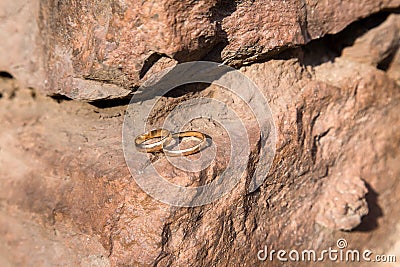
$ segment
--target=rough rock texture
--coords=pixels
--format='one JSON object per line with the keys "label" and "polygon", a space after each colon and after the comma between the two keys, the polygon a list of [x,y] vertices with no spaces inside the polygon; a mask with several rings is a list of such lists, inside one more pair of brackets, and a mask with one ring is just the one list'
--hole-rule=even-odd
{"label": "rough rock texture", "polygon": [[[399,1],[240,1],[170,1],[28,1],[0,2],[0,38],[0,70],[9,71],[15,78],[0,78],[0,266],[259,266],[257,255],[260,249],[325,249],[336,246],[338,238],[345,238],[350,249],[370,249],[376,254],[391,254],[400,259],[400,226],[399,222],[400,158],[400,85],[399,14],[373,16],[374,25],[364,28],[363,22],[339,33],[348,23],[383,9],[400,6]],[[171,207],[150,197],[137,186],[126,165],[122,150],[121,133],[126,106],[105,102],[92,104],[43,96],[43,92],[91,101],[119,98],[129,95],[132,89],[154,73],[178,62],[203,58],[224,61],[237,67],[257,84],[271,106],[278,135],[274,163],[263,185],[253,193],[248,193],[248,179],[256,164],[260,139],[254,120],[240,101],[217,86],[186,86],[162,98],[150,120],[157,126],[177,104],[197,96],[211,97],[231,105],[243,120],[250,133],[251,157],[243,179],[229,194],[211,204],[194,208]],[[210,134],[217,145],[215,161],[205,171],[189,173],[177,170],[161,155],[151,156],[154,165],[169,181],[186,186],[203,184],[214,180],[226,166],[229,156],[229,138],[221,127],[207,120],[198,120],[187,126]],[[275,260],[264,264],[274,266],[288,265]],[[330,33],[339,34],[311,41]],[[308,261],[299,266],[310,266]]]}
{"label": "rough rock texture", "polygon": [[400,67],[400,50],[398,50],[395,54],[391,63],[387,71],[388,76],[395,80],[399,85],[400,83],[400,76],[398,72],[397,71]]}
{"label": "rough rock texture", "polygon": [[[368,191],[363,182],[359,177],[349,177],[345,174],[341,174],[339,179],[332,178],[329,182],[324,185],[325,189],[320,199],[317,200],[317,205],[319,210],[316,219],[317,223],[331,229],[342,230],[351,230],[359,225],[360,225],[362,217],[368,214],[368,205],[365,196]],[[341,196],[335,198],[331,196]]]}
{"label": "rough rock texture", "polygon": [[376,12],[400,6],[400,0],[326,1],[305,0],[272,1],[239,1],[233,0],[191,1],[171,0],[149,1],[124,1],[114,0],[79,1],[17,0],[0,2],[1,18],[0,36],[3,41],[0,47],[0,70],[9,72],[25,85],[39,89],[51,95],[64,95],[70,98],[91,101],[126,97],[147,78],[146,73],[151,73],[183,61],[210,59],[237,66],[253,63],[289,47],[305,44],[314,39],[339,32],[352,22]]}
{"label": "rough rock texture", "polygon": [[[376,67],[380,64],[389,63],[397,51],[400,44],[400,15],[392,15],[383,23],[378,27],[374,28],[364,35],[356,40],[354,44],[350,47],[346,47],[343,51],[343,57],[347,58],[354,61],[362,63],[371,64]],[[384,61],[388,59],[388,63]]]}
{"label": "rough rock texture", "polygon": [[[398,242],[400,235],[398,195],[400,188],[400,112],[400,86],[390,77],[400,77],[395,60],[388,68],[388,73],[376,67],[387,58],[367,57],[361,62],[344,51],[340,58],[320,40],[304,47],[290,50],[275,59],[240,68],[258,85],[269,101],[277,129],[277,151],[274,163],[264,184],[255,192],[248,195],[246,177],[226,196],[211,204],[194,208],[175,208],[154,200],[136,185],[125,164],[121,144],[121,132],[125,106],[99,107],[80,102],[51,99],[21,85],[14,79],[2,78],[0,85],[0,119],[2,126],[0,145],[0,261],[2,266],[77,266],[232,266],[258,266],[257,252],[261,249],[325,249],[335,247],[337,238],[346,238],[349,248],[370,249],[375,253],[400,255]],[[234,106],[250,128],[253,155],[256,160],[259,135],[252,128],[252,120],[233,97],[214,86],[182,89],[180,93],[163,98],[153,119],[154,125],[163,119],[176,104],[196,96],[213,97]],[[202,184],[215,178],[225,167],[229,150],[218,150],[215,162],[204,172],[190,174],[175,170],[161,155],[152,160],[160,172],[173,182],[184,185]],[[218,147],[226,147],[229,141],[224,131],[214,124],[199,121],[190,126],[212,135]],[[394,15],[353,43],[358,51],[369,50],[370,42],[363,42],[379,28],[395,29],[398,15]],[[383,43],[393,43],[397,31],[381,37]],[[387,55],[394,45],[380,47],[379,55]],[[322,24],[320,34],[333,30]],[[248,164],[247,173],[253,172],[254,164]],[[271,266],[283,265],[275,260]]]}

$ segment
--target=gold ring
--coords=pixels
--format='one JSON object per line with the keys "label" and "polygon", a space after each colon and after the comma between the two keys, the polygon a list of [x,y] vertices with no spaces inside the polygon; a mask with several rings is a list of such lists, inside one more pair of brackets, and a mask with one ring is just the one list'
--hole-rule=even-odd
{"label": "gold ring", "polygon": [[[154,152],[161,151],[163,148],[163,144],[166,142],[170,142],[172,138],[170,131],[163,129],[155,129],[140,135],[135,138],[135,145],[138,151],[145,152]],[[146,143],[144,142],[156,138],[160,138],[160,140],[156,142],[150,143]]]}
{"label": "gold ring", "polygon": [[176,150],[172,150],[166,149],[164,145],[163,147],[163,151],[165,155],[174,157],[181,156],[185,156],[193,154],[199,151],[203,146],[206,142],[206,139],[204,134],[200,132],[194,131],[188,131],[184,132],[180,132],[172,134],[172,139],[177,139],[183,137],[194,137],[200,140],[200,142],[194,146],[186,149]]}

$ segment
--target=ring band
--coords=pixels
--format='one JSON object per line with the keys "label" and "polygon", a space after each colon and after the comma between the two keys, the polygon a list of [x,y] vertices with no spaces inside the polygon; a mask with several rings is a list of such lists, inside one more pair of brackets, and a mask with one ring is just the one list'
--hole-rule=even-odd
{"label": "ring band", "polygon": [[164,147],[166,146],[163,147],[163,151],[165,155],[173,157],[181,156],[185,156],[193,154],[199,151],[206,142],[206,139],[204,134],[200,132],[194,131],[188,131],[184,132],[180,132],[172,134],[172,139],[177,139],[183,137],[194,137],[200,140],[200,142],[194,146],[186,149],[176,150],[169,150]]}
{"label": "ring band", "polygon": [[[170,140],[171,142],[172,136],[169,130],[163,129],[155,129],[140,135],[135,138],[135,145],[138,151],[145,152],[154,152],[161,151],[163,148],[163,144],[168,141],[168,144]],[[160,140],[156,142],[145,144],[144,142],[155,138],[160,138]]]}

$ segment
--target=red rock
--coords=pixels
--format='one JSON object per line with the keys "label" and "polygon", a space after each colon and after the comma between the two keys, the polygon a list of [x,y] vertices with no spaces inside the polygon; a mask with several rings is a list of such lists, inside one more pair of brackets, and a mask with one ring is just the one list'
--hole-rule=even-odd
{"label": "red rock", "polygon": [[[331,1],[255,1],[236,2],[222,1],[202,1],[198,2],[167,0],[158,2],[110,1],[51,2],[47,1],[32,1],[28,3],[21,0],[2,3],[3,21],[0,31],[3,42],[0,52],[0,69],[10,73],[26,85],[40,89],[50,95],[60,94],[75,99],[89,101],[127,97],[133,89],[141,85],[146,74],[158,60],[168,61],[167,66],[186,61],[212,58],[237,66],[250,63],[268,57],[285,48],[305,44],[314,39],[339,32],[352,22],[379,11],[400,6],[399,0],[367,0],[355,2]],[[165,63],[159,63],[153,72],[165,67]]]}
{"label": "red rock", "polygon": [[[161,58],[147,73],[146,77],[179,61],[200,57],[208,53],[208,42],[191,42],[202,35],[211,36],[210,50],[221,40],[225,29],[229,41],[230,17],[239,19],[254,7],[263,8],[257,1],[253,5],[242,3],[227,13],[213,11],[223,25],[206,24],[203,16],[215,3],[193,2],[193,10],[183,10],[182,2],[170,2],[166,5],[145,3],[143,9],[135,9],[130,1],[126,10],[112,2],[86,3],[49,7],[53,3],[41,2],[42,22],[47,19],[46,30],[60,30],[56,35],[45,35],[49,62],[45,69],[41,62],[40,42],[14,57],[14,53],[37,38],[44,25],[35,28],[36,17],[27,15],[31,10],[38,12],[39,6],[21,5],[15,9],[17,3],[4,3],[7,21],[1,29],[24,30],[22,34],[9,35],[15,42],[15,51],[7,38],[1,47],[2,66],[23,83],[34,85],[37,89],[24,88],[13,79],[0,78],[0,119],[2,126],[0,137],[0,264],[45,266],[49,265],[134,266],[187,266],[258,266],[257,253],[262,249],[322,249],[335,248],[338,238],[346,238],[349,249],[368,249],[381,254],[396,251],[399,238],[398,223],[400,216],[399,198],[400,156],[398,145],[400,140],[399,86],[394,79],[400,74],[396,58],[389,65],[388,72],[376,68],[377,55],[361,62],[346,55],[334,58],[323,42],[314,44],[318,49],[308,54],[309,46],[291,50],[280,58],[254,63],[250,52],[239,60],[234,55],[232,63],[252,63],[239,69],[257,84],[269,102],[277,130],[276,157],[265,181],[256,192],[249,193],[246,175],[230,193],[208,205],[190,208],[171,207],[152,198],[138,187],[126,165],[121,144],[121,131],[126,106],[98,107],[77,101],[54,100],[41,94],[40,75],[51,75],[49,94],[59,93],[86,100],[117,98],[130,93],[122,87],[140,82],[139,72],[146,57],[130,59],[135,52],[126,46],[102,46],[104,40],[113,40],[119,31],[103,35],[107,18],[114,23],[109,29],[124,29],[128,38],[151,38],[152,44],[174,59]],[[246,174],[252,174],[258,155],[257,150],[260,137],[245,106],[215,86],[190,88],[190,92],[163,97],[150,119],[156,125],[178,104],[198,96],[217,98],[235,106],[249,128],[252,155],[246,167]],[[320,24],[309,24],[311,37],[338,31],[353,20],[392,5],[396,2],[364,1],[361,5],[343,2],[341,11],[323,2],[307,4],[320,12],[313,16],[326,20]],[[196,185],[213,181],[226,166],[229,140],[217,124],[192,124],[196,127],[203,126],[223,150],[208,170],[189,174],[175,169],[161,156],[151,157],[158,169],[170,181],[184,185]],[[177,46],[166,47],[151,34],[169,33],[170,28],[151,23],[148,36],[131,36],[125,17],[133,19],[138,11],[146,24],[158,18],[149,16],[155,10],[168,11],[162,21],[169,21],[177,9],[184,15],[177,21],[185,24],[187,17],[193,16],[204,24],[201,32],[192,37],[180,34],[193,28],[189,21],[185,28],[176,28]],[[122,71],[98,63],[116,51],[123,51]],[[256,40],[254,32],[239,41],[250,40],[264,45],[254,55],[262,54],[279,48],[267,38]],[[345,51],[367,51],[371,43],[357,41]],[[288,13],[302,14],[292,2],[268,3],[277,7],[286,3]],[[391,44],[396,32],[390,32],[381,42]],[[395,15],[379,26],[392,31],[394,27],[388,26]],[[321,14],[335,14],[332,24]],[[242,47],[238,44],[232,53],[222,53],[231,57]],[[19,27],[20,23],[33,26],[32,31]],[[80,86],[75,92],[70,85],[71,80]],[[282,266],[279,261],[263,263],[273,266]],[[27,57],[36,65],[29,71]],[[12,24],[8,19],[14,16],[18,23]],[[372,30],[359,39],[377,32]],[[92,36],[85,38],[86,29]],[[300,32],[288,32],[295,37]],[[50,9],[63,11],[47,13]],[[146,51],[150,43],[140,49]],[[101,79],[108,81],[99,86]]]}

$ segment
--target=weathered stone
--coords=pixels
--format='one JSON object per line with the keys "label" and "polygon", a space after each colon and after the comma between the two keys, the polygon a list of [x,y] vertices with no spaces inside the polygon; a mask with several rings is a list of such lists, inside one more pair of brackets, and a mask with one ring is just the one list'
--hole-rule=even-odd
{"label": "weathered stone", "polygon": [[318,213],[316,217],[316,222],[326,227],[336,230],[351,230],[360,225],[362,217],[368,214],[368,205],[365,199],[365,196],[368,191],[363,182],[359,177],[350,177],[344,174],[339,174],[342,176],[335,179],[331,179],[325,186],[325,191],[321,197],[317,202],[318,208]]}
{"label": "weathered stone", "polygon": [[388,76],[395,80],[399,85],[400,83],[400,49],[394,54],[393,59],[390,63],[390,65],[387,71]]}
{"label": "weathered stone", "polygon": [[1,1],[0,6],[0,38],[2,41],[0,47],[0,71],[6,71],[19,79],[24,84],[42,90],[46,88],[45,83],[45,79],[46,75],[45,71],[44,52],[45,48],[42,43],[41,36],[38,24],[39,5],[38,1],[30,1],[19,0],[15,1]]}
{"label": "weathered stone", "polygon": [[353,45],[344,49],[343,52],[343,57],[362,63],[370,64],[376,67],[387,59],[393,58],[394,55],[398,49],[400,44],[400,15],[392,15],[387,18],[387,20],[378,27],[374,28],[366,33],[365,35],[357,39]]}
{"label": "weathered stone", "polygon": [[[52,264],[64,262],[68,265],[78,261],[100,266],[143,265],[240,265],[253,266],[259,264],[256,253],[266,245],[271,249],[324,249],[335,244],[337,237],[345,237],[352,246],[363,246],[373,250],[390,248],[391,243],[382,243],[390,229],[394,229],[400,210],[395,200],[399,189],[398,144],[400,140],[400,118],[397,109],[400,98],[400,89],[385,73],[371,66],[343,59],[323,64],[309,71],[296,59],[288,60],[273,60],[240,69],[255,82],[269,100],[278,130],[277,154],[267,179],[260,189],[251,194],[246,194],[246,181],[242,180],[230,194],[209,205],[193,208],[172,208],[151,198],[136,185],[126,167],[121,149],[120,131],[125,107],[101,109],[86,104],[69,101],[58,102],[24,89],[17,90],[13,80],[3,81],[1,113],[3,128],[0,143],[0,192],[2,219],[17,215],[23,223],[33,217],[32,231],[22,233],[17,237],[18,223],[2,225],[4,247],[0,247],[10,263],[38,262],[48,254],[27,255],[25,247],[16,247],[13,242],[35,236],[36,245],[58,247],[47,259]],[[225,165],[226,154],[221,154],[208,172],[189,174],[175,170],[164,158],[154,158],[156,167],[172,182],[184,185],[194,185],[212,180]],[[237,103],[213,86],[206,89],[178,97],[165,97],[157,110],[156,122],[166,116],[171,107],[188,98],[201,95]],[[369,234],[339,233],[334,229],[348,229],[356,227],[365,211],[364,187],[351,177],[362,177],[368,188],[366,199],[370,210],[360,227],[373,227],[379,219],[380,230]],[[218,129],[194,124],[205,129],[222,148],[227,140]],[[54,244],[47,243],[52,233],[35,229],[54,229]],[[254,149],[258,141],[257,130],[251,140]],[[68,251],[81,250],[82,245],[86,249],[70,257]],[[321,223],[332,229],[318,227]],[[373,193],[380,195],[374,201]],[[89,246],[84,240],[90,238]]]}
{"label": "weathered stone", "polygon": [[[263,185],[255,192],[249,193],[247,177],[252,172],[257,161],[260,136],[245,105],[216,86],[183,87],[182,92],[162,97],[149,121],[157,126],[177,104],[195,97],[211,97],[233,106],[248,128],[252,153],[243,178],[234,189],[222,198],[208,205],[192,208],[176,208],[157,201],[140,189],[126,166],[121,143],[121,132],[126,106],[97,107],[81,102],[50,99],[33,89],[24,88],[14,79],[0,78],[0,120],[2,124],[0,135],[0,265],[34,266],[74,265],[93,266],[258,266],[257,252],[261,249],[313,249],[321,251],[335,246],[338,238],[346,238],[350,249],[368,249],[381,254],[398,252],[399,229],[400,125],[400,89],[395,80],[400,74],[398,59],[394,58],[386,71],[376,68],[396,41],[396,30],[391,25],[397,16],[391,16],[380,26],[388,31],[388,35],[378,35],[382,43],[391,45],[379,47],[373,57],[361,62],[350,57],[347,51],[343,57],[332,58],[327,46],[320,43],[318,53],[308,52],[309,47],[292,50],[281,58],[244,66],[239,69],[254,81],[268,100],[272,110],[277,131],[276,154],[273,165]],[[39,75],[50,75],[48,93],[69,95],[74,98],[90,101],[123,97],[131,94],[129,87],[180,61],[200,58],[209,52],[214,53],[226,33],[227,46],[222,47],[222,59],[231,59],[234,64],[250,62],[274,49],[294,45],[287,36],[270,37],[287,41],[278,45],[262,38],[256,41],[254,32],[240,40],[239,26],[230,32],[241,16],[265,8],[257,2],[252,5],[246,2],[223,9],[213,10],[215,24],[207,24],[201,14],[214,6],[221,8],[221,3],[191,2],[194,10],[183,10],[182,2],[144,3],[143,10],[130,2],[117,5],[113,2],[83,2],[74,4],[41,2],[41,7],[17,1],[20,8],[13,10],[11,3],[3,3],[7,22],[1,29],[21,30],[7,20],[13,15],[34,29],[24,31],[25,38],[16,34],[9,38],[20,44],[27,40],[37,45],[14,58],[13,46],[8,43],[0,46],[3,67],[24,83],[28,82],[41,90]],[[192,27],[189,21],[184,30],[177,29],[173,36],[182,46],[165,47],[165,43],[160,42],[160,50],[153,51],[131,70],[124,67],[137,61],[130,61],[117,70],[99,63],[103,56],[98,49],[108,37],[102,27],[108,19],[113,21],[109,29],[125,29],[125,45],[133,38],[153,38],[152,34],[171,33],[169,26],[185,22],[185,16],[165,27],[145,21],[141,29],[152,26],[148,35],[131,36],[125,18],[138,17],[153,21],[153,10],[169,11],[163,19],[171,20],[175,11],[194,16],[203,24],[203,32],[193,37],[179,35]],[[306,10],[309,33],[303,36],[302,26],[290,34],[299,38],[299,44],[317,36],[340,30],[356,18],[395,5],[393,1],[340,2],[341,10],[320,1],[301,7]],[[223,171],[229,158],[229,139],[221,126],[202,120],[186,125],[210,134],[218,147],[216,159],[206,171],[190,173],[175,169],[162,155],[151,156],[155,167],[171,182],[185,186],[194,186],[212,181]],[[241,59],[241,44],[229,51],[236,37],[238,42],[261,43],[259,51],[247,53]],[[45,35],[48,65],[44,66],[39,50],[44,47],[37,34],[44,30],[52,32],[61,29],[58,35]],[[287,12],[302,16],[294,2],[271,2],[264,5],[277,9],[287,4]],[[135,53],[117,43],[107,53],[119,51],[126,61]],[[356,40],[353,46],[364,52],[371,47],[371,43]],[[42,12],[40,28],[34,25],[37,17],[27,15],[31,11]],[[29,76],[27,60],[30,52],[36,75]],[[212,42],[193,43],[205,32]],[[75,11],[70,18],[63,16],[70,8]],[[365,38],[378,32],[373,29],[359,39]],[[281,266],[282,262],[276,260],[268,265]],[[287,23],[272,14],[279,23]],[[87,38],[82,30],[94,35]],[[117,33],[110,31],[110,41]],[[154,37],[152,45],[157,46],[158,40]],[[311,22],[314,18],[325,23]],[[334,14],[331,22],[327,14]],[[309,266],[308,261],[299,266]]]}
{"label": "weathered stone", "polygon": [[[146,74],[159,60],[168,61],[167,66],[180,62],[210,58],[237,66],[260,60],[286,48],[308,43],[311,40],[339,32],[353,21],[379,11],[400,6],[400,0],[366,0],[354,2],[342,1],[245,1],[241,2],[220,0],[194,2],[171,0],[138,2],[134,1],[45,1],[28,1],[19,0],[11,2],[2,2],[0,8],[3,13],[1,17],[3,22],[0,31],[3,42],[0,52],[0,69],[9,72],[26,85],[40,89],[51,95],[61,94],[74,99],[89,101],[105,99],[124,98],[146,79]],[[156,69],[162,67],[165,63],[160,63]]]}

